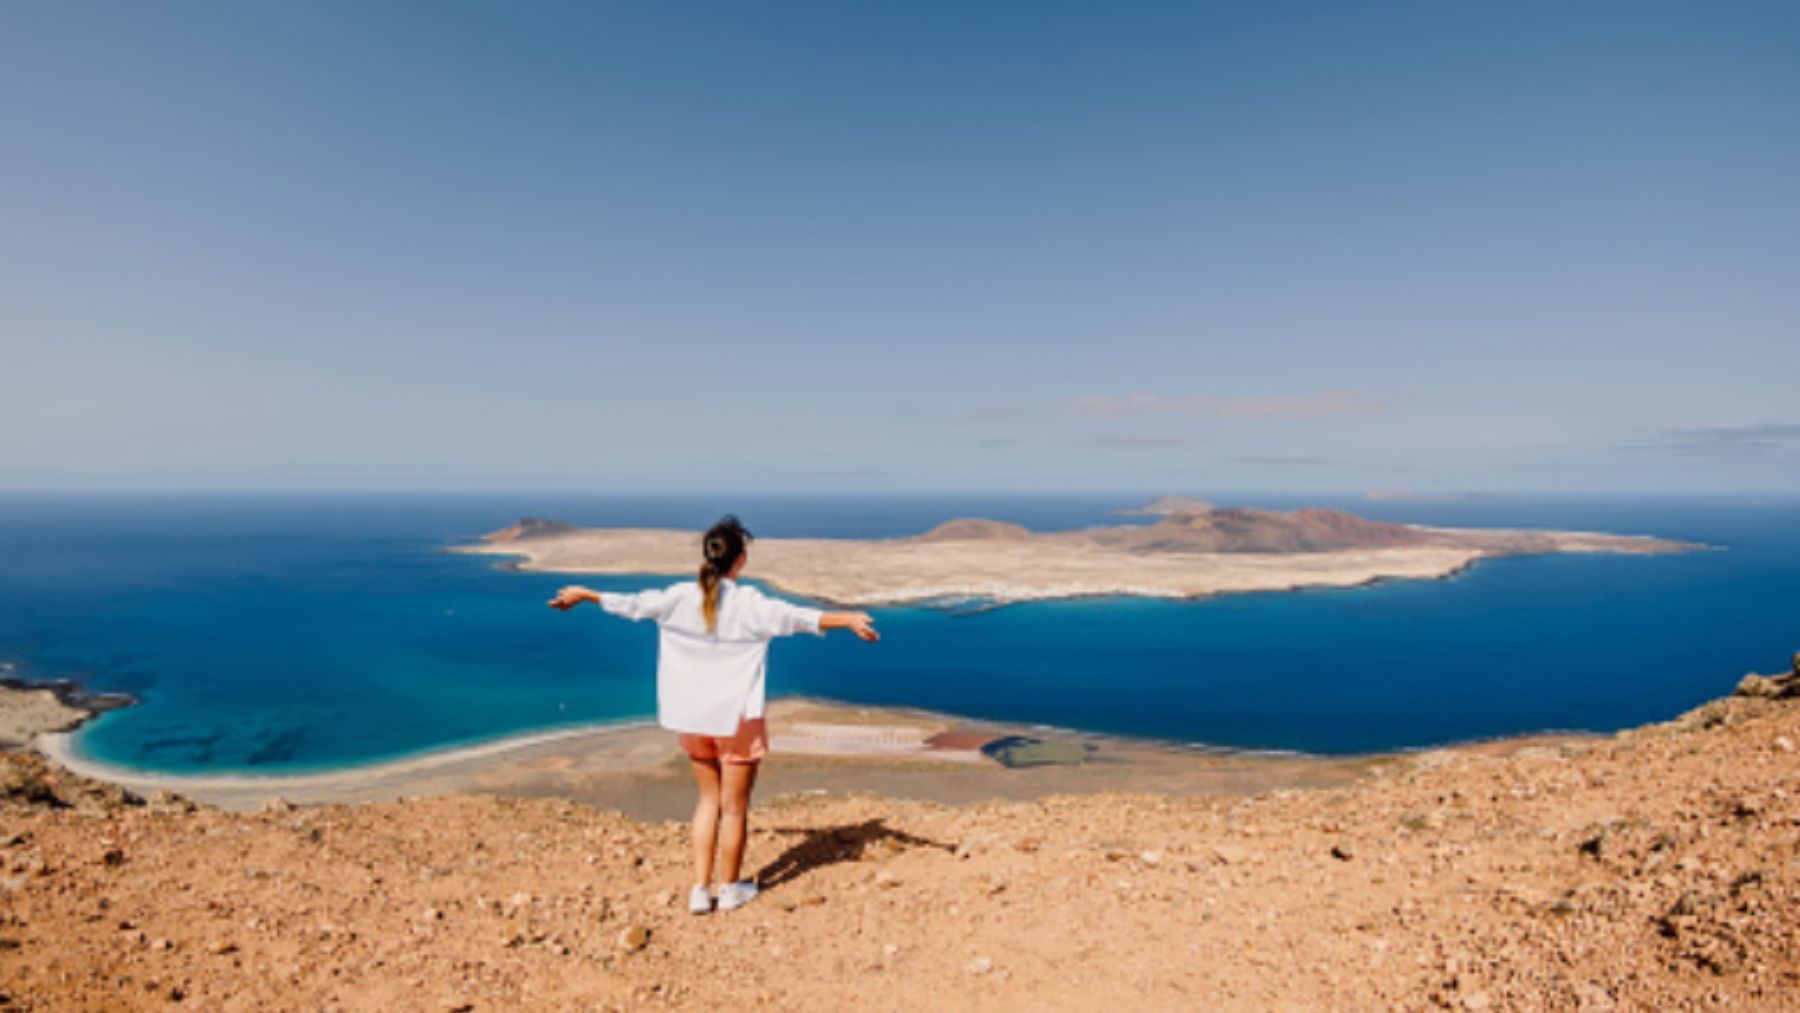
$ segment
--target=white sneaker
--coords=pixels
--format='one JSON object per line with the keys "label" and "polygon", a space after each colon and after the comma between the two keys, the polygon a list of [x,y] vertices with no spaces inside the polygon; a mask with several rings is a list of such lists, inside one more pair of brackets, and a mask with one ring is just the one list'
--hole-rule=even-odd
{"label": "white sneaker", "polygon": [[707,886],[702,884],[693,886],[690,892],[688,907],[690,914],[699,915],[709,913],[713,910],[714,903],[713,898]]}
{"label": "white sneaker", "polygon": [[746,880],[723,885],[718,889],[717,908],[722,911],[735,909],[744,906],[757,896],[759,889],[755,882]]}

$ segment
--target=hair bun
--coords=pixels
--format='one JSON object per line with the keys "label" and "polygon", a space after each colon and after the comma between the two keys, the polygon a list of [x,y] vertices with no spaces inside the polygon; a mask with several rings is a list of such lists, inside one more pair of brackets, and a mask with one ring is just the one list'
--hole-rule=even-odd
{"label": "hair bun", "polygon": [[720,574],[729,571],[741,561],[747,544],[752,537],[733,515],[727,515],[702,535],[701,548],[705,563]]}

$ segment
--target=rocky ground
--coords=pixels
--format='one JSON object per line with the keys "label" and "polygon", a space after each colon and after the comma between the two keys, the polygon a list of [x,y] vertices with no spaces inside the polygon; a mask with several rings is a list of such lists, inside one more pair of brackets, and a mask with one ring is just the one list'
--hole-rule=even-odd
{"label": "rocky ground", "polygon": [[1379,764],[1352,787],[1201,800],[1107,794],[952,807],[871,797],[773,800],[758,807],[750,857],[766,893],[744,910],[695,918],[684,913],[685,829],[556,801],[463,796],[234,814],[164,797],[146,804],[15,753],[0,766],[0,1010],[586,1010],[731,1006],[784,1009],[1583,1009],[1800,1009],[1800,709],[1786,683],[1765,682],[1666,724],[1580,744],[1428,753]]}

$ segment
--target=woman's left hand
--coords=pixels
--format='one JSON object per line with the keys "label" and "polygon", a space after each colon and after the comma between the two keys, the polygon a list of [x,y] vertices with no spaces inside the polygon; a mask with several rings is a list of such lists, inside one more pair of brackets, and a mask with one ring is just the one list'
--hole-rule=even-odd
{"label": "woman's left hand", "polygon": [[847,626],[857,637],[866,642],[873,643],[879,641],[880,637],[874,626],[874,619],[866,613],[857,612],[849,614]]}

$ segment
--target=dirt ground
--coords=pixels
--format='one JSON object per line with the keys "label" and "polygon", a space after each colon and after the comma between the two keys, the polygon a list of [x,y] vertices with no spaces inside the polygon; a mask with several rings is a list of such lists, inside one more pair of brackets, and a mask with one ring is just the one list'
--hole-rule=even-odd
{"label": "dirt ground", "polygon": [[765,893],[740,911],[688,916],[685,829],[560,800],[469,795],[233,814],[166,797],[146,803],[14,753],[0,767],[0,1010],[603,1010],[652,1008],[893,1009],[1800,1009],[1800,702],[1739,697],[1718,701],[1669,724],[1582,742],[1436,752],[1374,764],[1353,785],[1202,798],[1106,793],[952,805],[878,797],[773,799],[757,807],[749,858]]}

